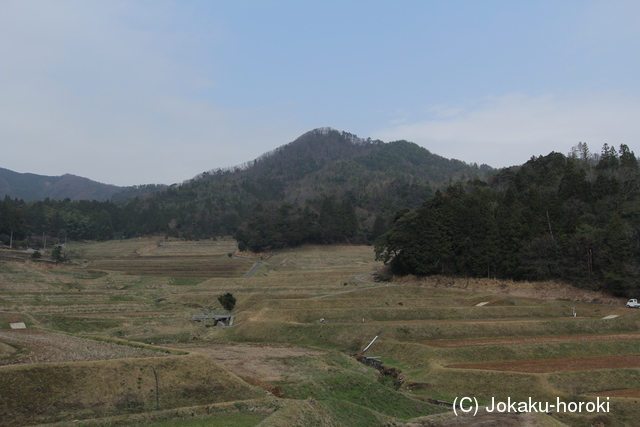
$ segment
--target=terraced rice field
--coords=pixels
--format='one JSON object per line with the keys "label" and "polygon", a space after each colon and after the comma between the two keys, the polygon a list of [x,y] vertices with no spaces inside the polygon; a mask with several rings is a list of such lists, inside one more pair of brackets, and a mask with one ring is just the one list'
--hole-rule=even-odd
{"label": "terraced rice field", "polygon": [[108,342],[101,342],[93,340],[80,338],[68,335],[39,330],[22,329],[20,330],[0,330],[0,340],[10,345],[17,346],[22,350],[19,357],[8,357],[0,360],[0,365],[52,362],[87,361],[113,359],[166,356],[168,354],[150,349],[131,347]]}
{"label": "terraced rice field", "polygon": [[570,335],[552,336],[530,337],[487,338],[457,340],[443,340],[421,341],[419,344],[443,348],[452,348],[482,346],[507,345],[538,344],[573,342],[601,341],[624,340],[640,340],[640,333],[628,333],[626,334],[610,334],[588,335]]}
{"label": "terraced rice field", "polygon": [[225,278],[240,277],[249,271],[254,262],[241,259],[229,259],[225,257],[212,258],[211,256],[204,256],[182,255],[180,256],[145,256],[117,259],[118,258],[93,261],[90,267],[98,269],[123,272],[130,275],[161,277],[189,277],[212,278]]}
{"label": "terraced rice field", "polygon": [[[318,348],[358,355],[375,336],[379,337],[366,353],[401,371],[405,384],[400,389],[404,394],[448,401],[462,395],[477,395],[480,400],[500,396],[526,400],[529,396],[541,400],[575,396],[611,396],[624,413],[633,414],[628,399],[638,396],[637,386],[640,382],[640,310],[627,309],[615,298],[588,297],[608,304],[569,301],[550,298],[548,290],[560,287],[526,284],[527,297],[515,297],[517,282],[493,283],[491,290],[504,290],[503,294],[483,292],[479,281],[473,283],[473,293],[453,287],[455,279],[429,278],[385,284],[359,282],[355,276],[381,266],[373,261],[372,248],[347,246],[299,248],[267,256],[253,278],[243,278],[254,262],[227,257],[228,242],[170,242],[161,247],[152,242],[107,242],[102,253],[99,244],[87,245],[87,262],[77,269],[46,271],[30,266],[12,266],[4,269],[0,278],[0,310],[28,312],[44,327],[81,334],[88,334],[187,347],[223,359],[254,383],[267,382],[274,387],[284,387],[285,379],[267,373],[275,363],[292,370],[299,357],[271,358],[268,349],[274,344],[308,346],[310,354]],[[190,313],[218,307],[217,296],[231,291],[237,299],[235,326],[225,329],[204,327],[189,320]],[[239,348],[219,342],[251,343],[239,366],[232,358]],[[610,426],[624,426],[627,419],[611,415]],[[26,319],[14,314],[5,316],[0,328],[6,328],[7,319]],[[537,287],[543,289],[540,299],[535,294]],[[592,425],[586,419],[574,425]],[[225,352],[213,354],[225,345]],[[329,375],[332,368],[321,366]],[[11,351],[3,346],[2,355]],[[77,345],[63,340],[63,345]],[[471,281],[463,278],[462,286]],[[619,317],[605,320],[611,314]]]}
{"label": "terraced rice field", "polygon": [[598,369],[613,369],[640,368],[640,355],[625,355],[621,356],[609,356],[559,359],[535,360],[526,360],[513,362],[468,364],[448,365],[449,368],[488,370],[497,371],[506,371],[532,373],[545,373],[571,371],[588,371]]}
{"label": "terraced rice field", "polygon": [[[411,394],[451,401],[460,395],[475,395],[484,399],[494,396],[526,399],[530,396],[539,399],[567,398],[576,393],[621,389],[610,396],[635,396],[629,385],[640,378],[640,316],[636,311],[624,308],[620,300],[618,306],[492,294],[429,287],[428,279],[423,279],[421,286],[413,285],[376,286],[371,284],[355,284],[346,281],[327,285],[319,295],[296,286],[296,297],[288,296],[283,285],[292,281],[280,282],[281,291],[253,301],[239,316],[243,322],[237,329],[218,333],[215,337],[256,341],[274,341],[344,348],[356,355],[361,352],[374,336],[379,336],[367,353],[401,370]],[[308,282],[318,282],[317,275],[308,272]],[[275,268],[270,276],[274,278],[282,273]],[[613,313],[619,317],[604,319]]]}

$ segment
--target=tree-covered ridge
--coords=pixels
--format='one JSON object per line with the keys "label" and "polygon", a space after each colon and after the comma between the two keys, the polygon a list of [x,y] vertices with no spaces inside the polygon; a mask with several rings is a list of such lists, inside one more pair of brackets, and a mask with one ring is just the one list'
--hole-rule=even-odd
{"label": "tree-covered ridge", "polygon": [[[437,156],[414,144],[403,141],[389,143],[359,138],[352,134],[325,128],[308,132],[296,140],[239,167],[206,172],[179,186],[174,186],[137,202],[136,212],[151,211],[158,221],[154,222],[156,229],[144,228],[145,232],[181,233],[188,236],[205,237],[217,234],[234,234],[238,229],[252,230],[256,220],[252,215],[258,203],[267,212],[276,212],[282,207],[289,215],[300,216],[306,208],[310,215],[320,215],[324,199],[331,198],[339,205],[348,199],[358,212],[359,229],[361,239],[372,226],[376,216],[390,217],[397,209],[404,207],[413,208],[423,199],[433,194],[433,189],[443,182],[464,177],[485,176],[491,169]],[[167,231],[166,223],[171,223],[172,227]]]}
{"label": "tree-covered ridge", "polygon": [[537,280],[553,278],[567,280],[584,287],[596,287],[624,297],[638,291],[638,280],[640,272],[640,173],[635,155],[623,144],[618,151],[605,144],[601,155],[591,155],[586,144],[581,144],[568,157],[558,153],[533,158],[522,166],[501,170],[486,183],[479,180],[450,186],[445,192],[438,192],[418,208],[401,216],[389,231],[378,239],[375,246],[377,258],[388,264],[394,273],[423,275],[440,274]]}
{"label": "tree-covered ridge", "polygon": [[[297,139],[238,167],[208,171],[182,184],[163,189],[155,186],[146,186],[126,189],[130,198],[112,203],[48,199],[26,203],[16,198],[6,198],[3,203],[5,208],[19,210],[24,220],[21,236],[49,234],[52,238],[59,234],[82,239],[105,239],[157,233],[194,239],[233,234],[242,229],[246,244],[259,242],[262,249],[311,241],[367,241],[385,228],[381,225],[399,209],[416,207],[444,182],[485,176],[492,170],[487,166],[469,165],[460,161],[446,159],[407,141],[385,143],[326,128],[309,131]],[[356,217],[357,232],[338,235],[341,228],[330,224],[331,232],[315,233],[315,227],[323,227],[333,221],[326,207],[329,200],[336,206],[336,212],[349,205],[349,215]],[[304,236],[290,232],[271,240],[260,234],[264,221],[278,228],[304,217]],[[10,232],[15,225],[3,225],[0,217],[0,228]],[[100,228],[95,225],[100,218],[104,225]]]}
{"label": "tree-covered ridge", "polygon": [[17,198],[27,201],[42,200],[46,198],[62,200],[68,198],[72,200],[93,200],[106,201],[125,188],[123,187],[99,183],[89,179],[69,174],[58,176],[47,176],[28,173],[19,173],[0,167],[0,197],[7,195],[12,198]]}
{"label": "tree-covered ridge", "polygon": [[237,231],[234,236],[238,242],[238,246],[241,251],[247,248],[253,251],[260,251],[301,245],[305,243],[314,243],[327,244],[341,242],[367,241],[371,236],[359,234],[360,226],[352,200],[344,198],[338,205],[331,196],[323,199],[318,214],[308,206],[302,208],[285,202],[280,205],[275,205],[265,208],[262,204],[258,204],[253,210],[251,216]]}

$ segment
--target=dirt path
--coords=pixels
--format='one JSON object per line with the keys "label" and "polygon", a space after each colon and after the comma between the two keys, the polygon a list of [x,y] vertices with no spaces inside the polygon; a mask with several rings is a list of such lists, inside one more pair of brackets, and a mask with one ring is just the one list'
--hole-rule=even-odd
{"label": "dirt path", "polygon": [[577,335],[550,336],[536,337],[518,337],[496,338],[485,338],[452,340],[442,340],[422,341],[417,343],[435,347],[446,348],[452,348],[476,346],[511,345],[552,343],[565,342],[605,341],[622,340],[640,340],[640,333],[624,333],[622,334]]}
{"label": "dirt path", "polygon": [[240,377],[258,379],[265,382],[282,381],[285,375],[290,375],[291,367],[286,363],[286,359],[304,357],[323,356],[326,352],[309,348],[284,345],[250,344],[225,343],[190,344],[182,345],[171,345],[174,347],[203,354],[211,358],[224,367]]}
{"label": "dirt path", "polygon": [[628,355],[624,356],[608,356],[577,358],[534,360],[509,362],[466,364],[449,365],[448,368],[489,370],[498,371],[506,371],[532,373],[546,373],[570,371],[582,371],[600,369],[640,368],[640,355]]}
{"label": "dirt path", "polygon": [[354,289],[346,291],[343,291],[325,295],[313,297],[310,299],[319,299],[333,296],[341,294],[349,293],[366,290],[374,289],[393,286],[400,286],[398,285],[390,285],[386,284],[388,285],[375,286],[363,288]]}
{"label": "dirt path", "polygon": [[598,393],[598,396],[605,397],[617,397],[636,398],[640,398],[640,387],[635,389],[625,389],[613,390],[605,391]]}

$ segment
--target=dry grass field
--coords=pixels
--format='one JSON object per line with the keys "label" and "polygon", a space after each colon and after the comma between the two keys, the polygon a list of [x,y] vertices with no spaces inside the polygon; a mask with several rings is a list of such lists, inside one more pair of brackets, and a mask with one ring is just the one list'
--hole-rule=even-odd
{"label": "dry grass field", "polygon": [[[591,401],[598,396],[610,396],[611,410],[606,414],[574,413],[493,415],[493,421],[515,426],[633,426],[640,417],[636,391],[640,382],[640,310],[624,309],[624,301],[592,291],[584,292],[560,283],[531,283],[444,277],[406,278],[390,283],[373,283],[373,275],[358,276],[383,267],[375,262],[371,246],[311,246],[265,254],[240,254],[254,259],[230,258],[236,243],[228,239],[185,242],[153,238],[67,245],[76,255],[72,264],[61,266],[34,262],[14,252],[0,251],[0,361],[14,366],[0,366],[0,384],[9,381],[36,388],[29,366],[51,379],[48,369],[70,353],[76,358],[65,361],[65,368],[97,379],[111,369],[135,366],[145,372],[139,395],[117,382],[93,411],[92,402],[71,397],[61,385],[57,395],[67,406],[42,412],[32,418],[16,409],[15,402],[5,401],[5,415],[17,410],[12,426],[44,421],[74,424],[72,419],[84,419],[87,425],[130,425],[142,420],[168,426],[189,416],[205,420],[214,414],[253,420],[241,425],[329,425],[407,425],[418,426],[473,425],[475,421],[492,422],[491,413],[475,420],[456,418],[449,409],[429,404],[428,399],[450,401],[463,396],[475,397],[483,405],[495,399]],[[194,382],[192,362],[228,372],[238,393],[228,393],[224,399],[204,397],[196,391],[218,386]],[[192,313],[221,309],[217,297],[229,291],[237,298],[233,328],[207,327],[190,319]],[[167,368],[173,391],[159,411],[155,408],[151,366]],[[358,354],[376,335],[380,336],[366,354],[386,363],[385,375],[356,361],[351,355]],[[15,339],[22,330],[9,330],[9,324],[20,320],[28,324],[24,339]],[[166,356],[158,345],[174,348],[191,354]],[[166,408],[193,407],[168,414]],[[255,264],[258,268],[252,277],[244,277]],[[29,341],[26,337],[42,337],[41,341]],[[257,399],[248,404],[241,399]]]}
{"label": "dry grass field", "polygon": [[[0,340],[6,345],[16,348],[16,352],[4,358],[0,357],[0,365],[79,361],[100,360],[145,357],[159,357],[166,356],[166,353],[150,348],[125,346],[110,342],[90,340],[53,332],[34,329],[18,329],[16,330],[0,330]],[[20,349],[29,349],[21,355]]]}

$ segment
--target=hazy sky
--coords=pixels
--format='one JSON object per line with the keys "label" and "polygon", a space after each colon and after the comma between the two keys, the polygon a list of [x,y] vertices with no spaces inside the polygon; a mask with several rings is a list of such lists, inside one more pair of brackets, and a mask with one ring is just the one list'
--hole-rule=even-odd
{"label": "hazy sky", "polygon": [[206,170],[239,164],[286,143],[316,127],[329,127],[385,141],[407,139],[445,157],[502,167],[526,162],[532,156],[557,151],[566,153],[581,140],[597,153],[605,142],[616,147],[623,143],[640,155],[640,1],[538,0],[299,1],[230,1],[0,0],[0,167],[45,175],[75,174],[113,185],[180,182]]}

